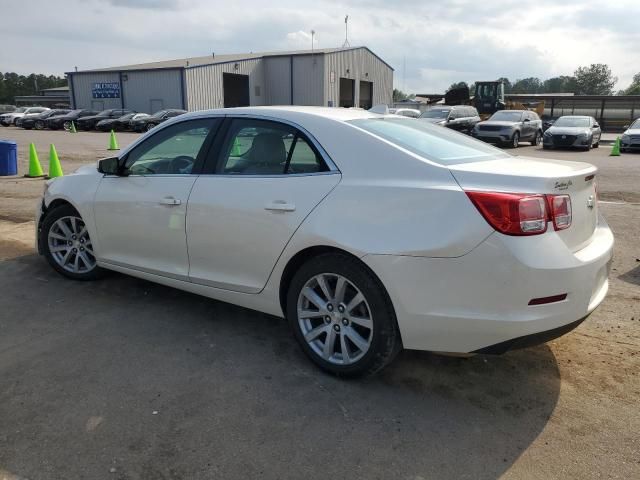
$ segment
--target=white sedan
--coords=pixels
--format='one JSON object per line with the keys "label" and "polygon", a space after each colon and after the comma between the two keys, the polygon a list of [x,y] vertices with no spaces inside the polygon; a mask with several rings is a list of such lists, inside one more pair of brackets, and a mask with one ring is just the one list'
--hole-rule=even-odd
{"label": "white sedan", "polygon": [[597,210],[595,166],[583,163],[518,158],[456,132],[414,120],[358,110],[305,107],[250,107],[204,111],[179,116],[146,134],[118,155],[48,182],[37,214],[38,248],[55,270],[72,279],[96,279],[106,268],[288,319],[292,330],[305,353],[324,370],[344,376],[372,373],[386,365],[401,348],[462,353],[499,353],[552,339],[573,329],[598,306],[606,295],[613,242],[612,232]]}

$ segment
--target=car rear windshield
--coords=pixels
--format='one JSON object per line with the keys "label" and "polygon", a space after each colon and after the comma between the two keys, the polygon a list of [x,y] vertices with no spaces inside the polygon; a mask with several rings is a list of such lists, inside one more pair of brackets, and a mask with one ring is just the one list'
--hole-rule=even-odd
{"label": "car rear windshield", "polygon": [[450,111],[449,109],[431,109],[429,110],[424,112],[420,117],[421,118],[447,118],[448,115]]}
{"label": "car rear windshield", "polygon": [[493,114],[489,119],[489,121],[497,121],[516,122],[521,121],[522,117],[522,112],[516,111],[500,111]]}
{"label": "car rear windshield", "polygon": [[590,127],[590,122],[588,118],[582,118],[560,117],[554,124],[555,127]]}
{"label": "car rear windshield", "polygon": [[396,118],[385,118],[359,119],[347,122],[426,159],[442,165],[450,165],[480,161],[497,158],[510,157],[507,153],[485,143],[451,130],[425,122],[418,122],[412,119]]}

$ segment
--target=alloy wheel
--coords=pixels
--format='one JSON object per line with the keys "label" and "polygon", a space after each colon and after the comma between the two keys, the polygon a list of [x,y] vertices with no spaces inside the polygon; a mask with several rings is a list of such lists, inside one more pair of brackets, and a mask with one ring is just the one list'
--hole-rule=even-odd
{"label": "alloy wheel", "polygon": [[69,272],[78,274],[91,272],[96,266],[96,261],[91,240],[89,237],[85,224],[81,218],[73,216],[66,216],[58,219],[50,228],[47,237],[48,247],[52,257],[57,264],[65,270]]}
{"label": "alloy wheel", "polygon": [[305,340],[315,354],[326,361],[339,365],[347,365],[357,362],[369,351],[373,337],[373,321],[369,304],[360,290],[351,282],[343,276],[332,273],[321,273],[310,278],[300,291],[297,304],[298,323]]}

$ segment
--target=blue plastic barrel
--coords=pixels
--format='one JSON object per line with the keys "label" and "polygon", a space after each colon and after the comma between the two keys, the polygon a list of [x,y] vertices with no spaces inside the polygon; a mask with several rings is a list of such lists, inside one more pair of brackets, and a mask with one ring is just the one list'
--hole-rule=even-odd
{"label": "blue plastic barrel", "polygon": [[7,140],[0,140],[0,176],[8,176],[17,175],[17,146],[16,142]]}

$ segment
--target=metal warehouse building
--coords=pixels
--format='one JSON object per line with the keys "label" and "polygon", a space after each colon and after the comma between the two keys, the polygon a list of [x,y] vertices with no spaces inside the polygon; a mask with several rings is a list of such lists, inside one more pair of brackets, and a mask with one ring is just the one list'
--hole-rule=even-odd
{"label": "metal warehouse building", "polygon": [[263,105],[307,105],[368,108],[376,104],[390,104],[392,100],[393,68],[366,47],[226,55],[215,55],[109,68],[67,72],[72,107],[99,110],[113,108],[122,108],[151,113],[167,108],[179,108],[192,111],[212,108]]}

